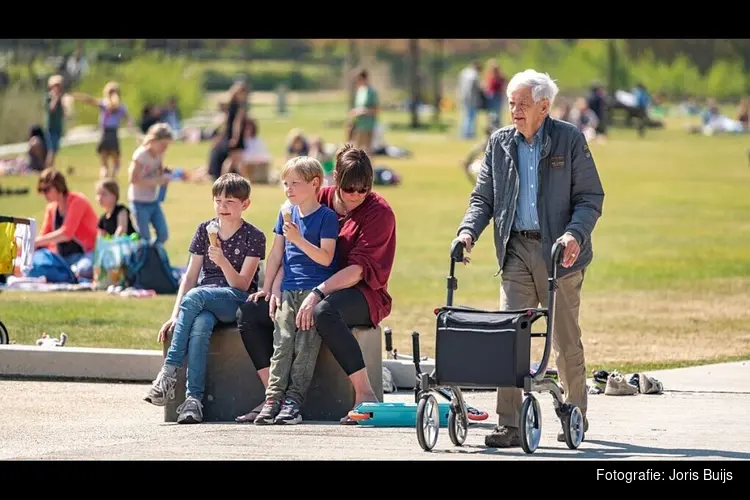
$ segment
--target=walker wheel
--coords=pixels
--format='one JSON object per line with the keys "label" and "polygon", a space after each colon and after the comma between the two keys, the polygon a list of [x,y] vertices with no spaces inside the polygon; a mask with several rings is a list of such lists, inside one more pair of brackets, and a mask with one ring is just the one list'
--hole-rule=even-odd
{"label": "walker wheel", "polygon": [[468,421],[466,415],[458,410],[458,408],[451,407],[448,419],[448,429],[451,442],[456,446],[462,446],[466,439],[468,431]]}
{"label": "walker wheel", "polygon": [[424,451],[431,451],[437,442],[440,424],[440,412],[438,404],[435,398],[432,394],[426,393],[421,396],[417,409],[416,424],[418,442]]}
{"label": "walker wheel", "polygon": [[533,395],[528,394],[522,406],[520,416],[521,420],[519,428],[521,432],[521,444],[524,451],[528,454],[534,453],[540,443],[542,424],[541,411],[539,403]]}
{"label": "walker wheel", "polygon": [[357,412],[356,410],[353,410],[348,413],[348,417],[353,420],[358,421],[362,421],[370,419],[372,416],[372,414],[368,412],[364,413]]}
{"label": "walker wheel", "polygon": [[563,415],[563,431],[566,444],[569,449],[577,449],[583,440],[584,436],[584,421],[581,410],[577,406],[571,405],[570,410]]}

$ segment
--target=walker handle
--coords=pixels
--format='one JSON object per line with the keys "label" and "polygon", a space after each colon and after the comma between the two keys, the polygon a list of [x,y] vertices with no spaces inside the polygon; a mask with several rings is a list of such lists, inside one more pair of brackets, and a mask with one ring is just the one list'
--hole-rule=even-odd
{"label": "walker handle", "polygon": [[393,348],[392,345],[392,331],[390,327],[386,327],[384,330],[385,342],[385,348],[386,352],[391,352]]}

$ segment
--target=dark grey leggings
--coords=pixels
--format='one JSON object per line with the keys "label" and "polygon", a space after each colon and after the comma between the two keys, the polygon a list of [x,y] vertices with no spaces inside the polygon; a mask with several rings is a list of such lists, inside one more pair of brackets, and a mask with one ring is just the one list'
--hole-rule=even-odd
{"label": "dark grey leggings", "polygon": [[[313,319],[322,340],[348,376],[366,367],[358,342],[350,332],[353,327],[371,327],[368,304],[363,294],[357,288],[347,288],[333,293],[320,302],[313,311]],[[246,302],[239,307],[237,314],[238,325],[244,346],[257,370],[269,367],[273,349],[273,337],[274,325],[269,315],[268,301],[263,300],[256,302]]]}

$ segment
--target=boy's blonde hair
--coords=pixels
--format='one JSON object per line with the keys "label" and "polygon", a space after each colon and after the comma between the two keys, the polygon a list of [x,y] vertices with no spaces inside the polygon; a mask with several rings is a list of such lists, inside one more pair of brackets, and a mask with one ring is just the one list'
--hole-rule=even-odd
{"label": "boy's blonde hair", "polygon": [[144,146],[148,145],[151,142],[157,140],[168,140],[170,141],[174,139],[173,133],[169,124],[163,123],[156,123],[149,128],[142,142]]}
{"label": "boy's blonde hair", "polygon": [[120,105],[120,88],[118,83],[114,81],[110,81],[104,86],[103,91],[103,95],[104,99],[108,104],[108,109],[111,111],[115,111]]}
{"label": "boy's blonde hair", "polygon": [[313,181],[313,179],[318,178],[319,182],[317,189],[323,186],[324,178],[324,171],[320,162],[315,158],[307,156],[298,156],[287,161],[281,172],[280,176],[282,180],[286,178],[292,172],[296,173],[308,183]]}

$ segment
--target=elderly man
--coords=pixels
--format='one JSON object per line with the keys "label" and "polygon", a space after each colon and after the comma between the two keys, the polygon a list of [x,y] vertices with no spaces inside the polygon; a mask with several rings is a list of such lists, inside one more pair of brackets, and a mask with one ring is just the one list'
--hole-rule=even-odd
{"label": "elderly man", "polygon": [[[546,74],[528,70],[515,75],[508,84],[506,91],[513,124],[496,131],[489,140],[482,165],[464,217],[459,226],[457,239],[463,242],[468,253],[492,218],[497,259],[502,273],[501,309],[534,308],[547,303],[547,280],[551,270],[551,249],[556,240],[564,246],[559,278],[553,341],[557,367],[566,393],[566,401],[579,407],[584,417],[584,432],[588,429],[586,375],[584,352],[578,320],[580,294],[586,268],[592,260],[591,234],[602,212],[604,194],[596,166],[584,136],[571,124],[550,118],[549,112],[558,91],[557,84]],[[484,439],[487,447],[511,447],[520,445],[519,427],[522,392],[516,388],[499,388],[497,395],[498,426]],[[565,441],[561,431],[557,440]]]}

